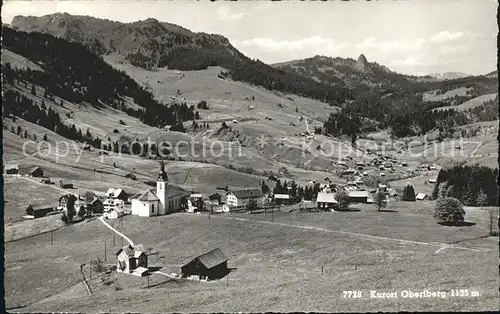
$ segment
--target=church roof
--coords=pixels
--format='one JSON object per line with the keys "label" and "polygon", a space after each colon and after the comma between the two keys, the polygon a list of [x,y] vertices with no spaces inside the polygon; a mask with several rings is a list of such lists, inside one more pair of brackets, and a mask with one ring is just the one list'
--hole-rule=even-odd
{"label": "church roof", "polygon": [[149,190],[146,190],[138,199],[141,201],[157,201],[159,200],[155,193]]}

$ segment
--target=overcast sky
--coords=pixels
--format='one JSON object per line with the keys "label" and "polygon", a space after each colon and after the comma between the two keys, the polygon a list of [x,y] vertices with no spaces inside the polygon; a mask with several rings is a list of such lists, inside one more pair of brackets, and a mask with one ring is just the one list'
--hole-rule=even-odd
{"label": "overcast sky", "polygon": [[2,13],[3,23],[9,23],[16,14],[38,16],[60,12],[97,17],[126,22],[141,20],[151,17],[183,26],[191,30],[224,35],[238,49],[249,57],[268,63],[274,63],[320,55],[356,58],[362,53],[371,61],[375,61],[401,73],[420,74],[435,72],[456,71],[471,74],[484,74],[496,69],[496,38],[498,30],[496,18],[497,6],[496,0],[401,1],[367,2],[284,2],[244,1],[235,2],[135,1],[12,1],[4,2]]}

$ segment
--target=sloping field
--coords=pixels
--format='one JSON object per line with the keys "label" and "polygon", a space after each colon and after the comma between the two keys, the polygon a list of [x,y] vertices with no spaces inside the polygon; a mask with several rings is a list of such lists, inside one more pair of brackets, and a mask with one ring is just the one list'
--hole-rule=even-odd
{"label": "sloping field", "polygon": [[443,110],[454,109],[457,111],[465,111],[465,110],[474,108],[483,104],[488,101],[493,100],[497,97],[497,93],[490,93],[492,94],[488,94],[482,95],[467,101],[457,106],[453,106],[439,107],[432,110]]}
{"label": "sloping field", "polygon": [[423,100],[426,101],[439,101],[456,96],[466,96],[468,90],[472,89],[473,88],[461,87],[459,88],[447,91],[446,92],[441,94],[437,94],[438,89],[430,92],[428,92],[423,94]]}
{"label": "sloping field", "polygon": [[[155,218],[124,217],[124,232],[135,242],[151,246],[160,253],[160,257],[150,256],[150,263],[163,265],[162,271],[168,274],[176,271],[193,256],[218,247],[230,258],[228,266],[233,269],[227,280],[205,283],[187,283],[180,281],[171,281],[159,275],[151,276],[149,289],[145,279],[117,274],[113,275],[122,290],[115,289],[116,283],[108,286],[92,282],[93,295],[89,296],[81,289],[79,263],[88,263],[89,258],[104,257],[104,241],[108,244],[107,260],[113,261],[112,253],[120,246],[120,239],[113,248],[113,238],[108,229],[98,221],[77,224],[54,233],[55,243],[51,246],[48,237],[22,240],[17,246],[6,243],[6,273],[5,278],[7,307],[27,305],[27,300],[38,301],[22,310],[29,311],[76,311],[93,312],[105,309],[112,312],[133,311],[147,312],[196,311],[245,311],[281,310],[308,311],[361,311],[367,308],[386,311],[396,308],[400,310],[490,310],[498,305],[497,238],[472,239],[484,236],[486,226],[482,215],[467,219],[477,225],[459,228],[438,226],[429,215],[429,209],[418,202],[407,211],[405,202],[402,206],[390,204],[390,208],[399,212],[378,212],[372,207],[360,207],[361,212],[327,213],[274,213],[274,224],[270,214],[232,214],[214,216],[179,214]],[[448,291],[446,299],[370,299],[369,289],[385,292],[408,290],[419,291]],[[451,298],[449,290],[464,287],[481,293],[478,298]],[[342,290],[362,290],[363,299],[355,301],[342,298]],[[38,269],[39,265],[48,265],[40,276],[27,276]],[[457,242],[464,248],[444,247],[438,243]],[[169,232],[157,232],[163,228]]]}
{"label": "sloping field", "polygon": [[10,63],[12,68],[23,69],[30,69],[36,71],[42,71],[43,73],[43,69],[38,65],[32,62],[26,58],[22,56],[12,52],[10,50],[2,48],[1,50],[2,56],[2,64],[9,63]]}

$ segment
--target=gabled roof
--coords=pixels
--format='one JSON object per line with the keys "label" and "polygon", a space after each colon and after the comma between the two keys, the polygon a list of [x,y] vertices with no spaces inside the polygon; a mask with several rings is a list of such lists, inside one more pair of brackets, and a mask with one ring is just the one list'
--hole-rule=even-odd
{"label": "gabled roof", "polygon": [[274,197],[274,199],[290,199],[290,195],[286,194],[275,194]]}
{"label": "gabled roof", "polygon": [[117,256],[123,251],[125,252],[128,257],[133,257],[134,255],[134,249],[129,245],[127,245],[123,247],[118,251],[114,254]]}
{"label": "gabled roof", "polygon": [[155,193],[149,190],[146,190],[138,199],[138,200],[143,201],[149,202],[150,201],[159,201],[159,199],[155,194]]}
{"label": "gabled roof", "polygon": [[316,200],[317,202],[326,203],[338,203],[336,199],[335,198],[333,193],[319,192],[318,193],[317,200]]}
{"label": "gabled roof", "polygon": [[211,199],[216,199],[221,198],[221,195],[219,193],[215,193],[211,195],[210,194],[209,199],[213,200]]}
{"label": "gabled roof", "polygon": [[209,252],[199,256],[197,258],[205,267],[209,269],[222,263],[228,261],[228,259],[223,253],[220,249],[217,248]]}
{"label": "gabled roof", "polygon": [[17,164],[7,164],[5,167],[6,170],[13,169],[19,169],[19,165]]}
{"label": "gabled roof", "polygon": [[34,211],[40,210],[53,209],[55,206],[52,205],[47,203],[38,203],[36,204],[29,204],[31,205],[27,206],[27,210],[30,207],[32,207]]}
{"label": "gabled roof", "polygon": [[109,188],[107,192],[106,191],[106,195],[108,195],[108,196],[116,198],[117,197],[123,192],[123,189],[115,188]]}
{"label": "gabled roof", "polygon": [[37,170],[43,170],[41,167],[37,166],[34,167],[29,170],[30,174],[31,173]]}
{"label": "gabled roof", "polygon": [[167,187],[167,197],[182,196],[189,195],[189,193],[177,187],[170,184]]}
{"label": "gabled roof", "polygon": [[194,193],[189,196],[192,198],[202,198],[203,196],[203,194],[199,193]]}
{"label": "gabled roof", "polygon": [[427,195],[424,193],[419,193],[416,195],[416,199],[419,200],[421,200],[425,199]]}
{"label": "gabled roof", "polygon": [[349,191],[348,193],[349,197],[369,197],[369,192],[367,191]]}
{"label": "gabled roof", "polygon": [[260,197],[264,195],[260,189],[246,189],[244,190],[239,190],[228,192],[231,193],[236,197],[236,198],[241,199],[249,198]]}

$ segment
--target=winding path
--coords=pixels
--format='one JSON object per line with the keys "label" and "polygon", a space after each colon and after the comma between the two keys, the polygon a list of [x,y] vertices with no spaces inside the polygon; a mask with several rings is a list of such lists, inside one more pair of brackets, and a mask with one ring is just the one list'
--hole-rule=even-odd
{"label": "winding path", "polygon": [[131,239],[126,236],[115,229],[110,225],[106,222],[105,222],[103,217],[102,216],[98,218],[104,225],[113,231],[117,234],[122,237],[133,247],[134,247],[134,244]]}

